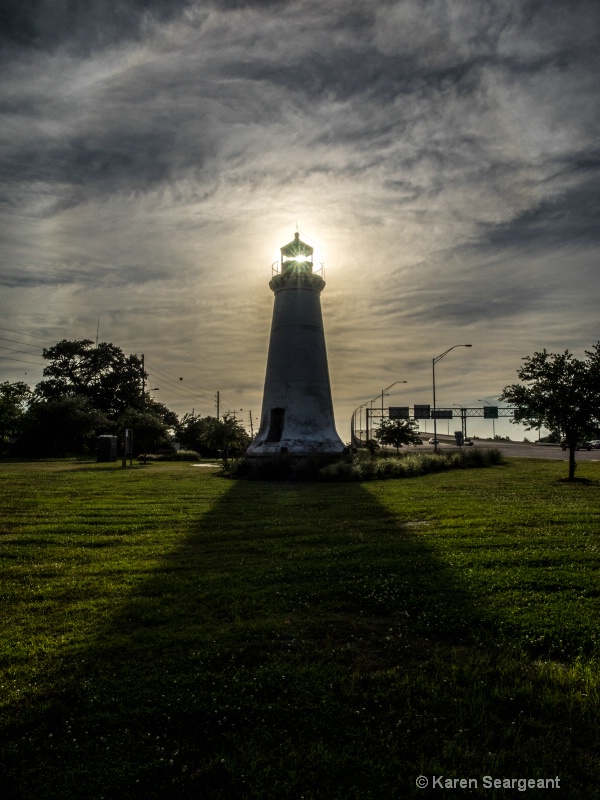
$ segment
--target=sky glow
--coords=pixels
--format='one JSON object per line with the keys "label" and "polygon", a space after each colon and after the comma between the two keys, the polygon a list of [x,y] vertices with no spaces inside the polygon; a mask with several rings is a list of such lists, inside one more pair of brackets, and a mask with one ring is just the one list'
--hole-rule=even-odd
{"label": "sky glow", "polygon": [[[41,377],[41,348],[68,338],[111,341],[128,353],[144,354],[158,398],[178,412],[215,413],[214,396],[247,423],[259,417],[272,311],[271,267],[298,227],[302,240],[315,247],[315,270],[326,252],[326,286],[322,301],[337,426],[341,437],[348,441],[351,412],[396,380],[388,404],[432,403],[431,360],[456,342],[473,342],[473,348],[455,350],[436,366],[438,406],[494,404],[504,386],[515,381],[522,357],[540,349],[573,351],[579,358],[599,337],[599,58],[600,6],[593,0],[401,0],[264,1],[128,0],[90,3],[66,4],[63,16],[50,14],[48,3],[16,4],[2,28],[0,258],[0,333],[0,368],[0,380],[37,382]],[[524,431],[497,419],[496,433],[522,438]],[[468,432],[491,436],[492,421],[472,421]]]}

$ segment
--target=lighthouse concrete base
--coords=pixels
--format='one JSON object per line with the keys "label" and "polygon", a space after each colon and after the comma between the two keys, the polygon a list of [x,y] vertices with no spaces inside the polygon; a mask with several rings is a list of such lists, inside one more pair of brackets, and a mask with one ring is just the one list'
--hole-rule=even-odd
{"label": "lighthouse concrete base", "polygon": [[271,458],[279,456],[286,456],[297,459],[304,458],[318,458],[328,461],[341,457],[347,449],[340,439],[325,442],[321,439],[312,443],[303,438],[299,440],[286,440],[277,442],[259,441],[252,443],[246,451],[246,457],[255,458]]}

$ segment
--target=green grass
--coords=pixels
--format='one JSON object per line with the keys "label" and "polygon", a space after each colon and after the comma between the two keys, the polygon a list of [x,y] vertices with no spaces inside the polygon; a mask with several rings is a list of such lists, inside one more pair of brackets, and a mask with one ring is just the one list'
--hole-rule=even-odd
{"label": "green grass", "polygon": [[[482,777],[560,777],[562,798],[600,797],[598,710],[600,518],[600,464],[590,462],[580,469],[590,483],[564,483],[562,462],[511,460],[504,466],[380,482],[325,484],[231,481],[181,462],[123,469],[115,465],[68,463],[0,464],[0,581],[1,609],[2,797],[34,800],[61,798],[397,798],[430,796],[414,787],[417,775],[476,778],[485,798],[522,796],[517,790],[482,790]],[[548,797],[549,791],[529,789],[526,797]]]}

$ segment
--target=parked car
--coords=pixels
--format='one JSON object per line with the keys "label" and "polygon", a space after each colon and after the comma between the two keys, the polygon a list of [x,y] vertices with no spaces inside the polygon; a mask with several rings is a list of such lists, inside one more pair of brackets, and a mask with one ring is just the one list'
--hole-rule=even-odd
{"label": "parked car", "polygon": [[598,440],[591,440],[589,443],[592,449],[600,449],[600,440],[596,439]]}
{"label": "parked car", "polygon": [[[585,450],[589,451],[593,448],[591,442],[578,442],[575,448],[577,451],[581,450]],[[567,441],[561,441],[561,450],[566,451],[568,447]]]}
{"label": "parked car", "polygon": [[432,437],[428,439],[429,444],[434,444],[434,445],[438,444],[438,445],[440,444],[439,440],[437,440],[433,437]]}
{"label": "parked car", "polygon": [[413,439],[412,442],[415,445],[419,445],[423,444],[423,442],[421,438],[417,437]]}
{"label": "parked car", "polygon": [[466,446],[473,446],[474,442],[470,439],[464,439],[463,445]]}

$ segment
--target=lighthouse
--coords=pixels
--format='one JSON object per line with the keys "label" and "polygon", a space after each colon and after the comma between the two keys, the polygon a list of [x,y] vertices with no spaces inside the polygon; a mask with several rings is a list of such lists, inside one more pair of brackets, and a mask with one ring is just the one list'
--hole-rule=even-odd
{"label": "lighthouse", "polygon": [[285,454],[299,458],[310,456],[336,457],[342,454],[345,446],[336,431],[335,426],[320,298],[325,282],[322,276],[322,267],[313,263],[314,249],[302,241],[297,231],[293,241],[281,248],[281,259],[273,265],[273,276],[269,285],[274,294],[274,305],[259,431],[245,454],[249,457],[261,457]]}

